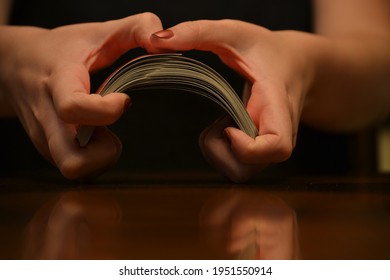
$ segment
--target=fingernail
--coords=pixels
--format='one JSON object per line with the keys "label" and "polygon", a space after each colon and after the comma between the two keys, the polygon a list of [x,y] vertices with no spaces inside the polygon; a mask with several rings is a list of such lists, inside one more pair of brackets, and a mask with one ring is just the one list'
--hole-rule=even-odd
{"label": "fingernail", "polygon": [[152,35],[160,39],[169,39],[173,37],[174,35],[173,31],[168,29],[164,30],[162,30],[155,33]]}
{"label": "fingernail", "polygon": [[123,112],[126,112],[129,108],[132,102],[131,103],[131,98],[127,98],[125,101],[123,109]]}

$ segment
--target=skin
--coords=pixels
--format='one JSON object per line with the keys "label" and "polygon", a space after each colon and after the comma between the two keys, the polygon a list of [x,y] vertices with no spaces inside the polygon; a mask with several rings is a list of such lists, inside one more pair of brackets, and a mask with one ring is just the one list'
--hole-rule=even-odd
{"label": "skin", "polygon": [[289,30],[273,32],[262,27],[241,21],[229,20],[212,21],[202,20],[182,23],[154,36],[152,40],[156,47],[177,51],[194,49],[213,52],[219,56],[222,61],[246,78],[249,86],[244,94],[247,104],[247,110],[259,129],[259,136],[253,139],[229,124],[228,120],[222,119],[206,130],[201,137],[200,144],[207,159],[234,182],[243,182],[258,174],[266,166],[287,160],[294,149],[298,132],[298,126],[301,121],[319,129],[336,132],[345,132],[359,129],[383,120],[389,115],[390,83],[388,78],[390,71],[390,2],[381,0],[369,1],[334,0],[328,1],[317,0],[315,4],[316,10],[316,34],[312,34]]}
{"label": "skin", "polygon": [[[315,34],[289,30],[273,32],[263,27],[240,21],[230,20],[185,22],[161,32],[162,26],[157,16],[148,13],[110,22],[73,25],[50,30],[27,27],[0,26],[0,57],[2,64],[0,71],[0,96],[9,101],[36,147],[48,160],[52,161],[67,178],[77,178],[97,174],[115,163],[121,152],[120,141],[105,128],[99,128],[86,149],[80,149],[74,137],[78,125],[107,125],[116,121],[130,102],[127,96],[121,94],[109,95],[103,98],[89,94],[89,73],[110,64],[121,54],[134,47],[142,47],[153,53],[164,51],[182,51],[194,49],[215,52],[222,61],[246,78],[248,82],[244,96],[248,112],[261,132],[254,140],[232,126],[227,119],[219,120],[201,135],[200,142],[204,156],[233,182],[247,181],[269,165],[287,160],[294,149],[298,132],[298,126],[301,121],[320,129],[337,132],[356,130],[381,121],[389,115],[390,83],[388,77],[390,72],[390,3],[385,0],[316,0],[315,5]],[[6,108],[0,108],[3,113],[10,114],[9,106],[3,103]]]}
{"label": "skin", "polygon": [[98,95],[90,95],[90,73],[110,64],[125,52],[132,48],[141,47],[151,52],[157,50],[150,45],[150,35],[163,28],[158,17],[150,13],[144,13],[117,20],[100,23],[76,24],[50,30],[33,27],[0,26],[0,56],[2,63],[0,71],[0,91],[5,95],[35,146],[43,156],[57,166],[64,176],[70,179],[96,175],[114,164],[121,153],[121,144],[118,138],[104,127],[98,128],[88,149],[81,149],[75,138],[78,125],[107,125],[116,121],[130,104],[130,98],[124,94],[114,94],[103,98]]}
{"label": "skin", "polygon": [[8,17],[10,8],[11,0],[2,0],[0,3],[0,24],[6,24],[8,20]]}

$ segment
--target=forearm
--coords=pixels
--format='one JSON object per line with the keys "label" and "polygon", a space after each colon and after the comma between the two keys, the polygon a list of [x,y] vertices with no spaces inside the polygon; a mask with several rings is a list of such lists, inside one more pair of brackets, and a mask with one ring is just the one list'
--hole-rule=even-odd
{"label": "forearm", "polygon": [[31,55],[32,51],[30,43],[34,37],[46,31],[43,29],[34,27],[14,26],[0,25],[0,61],[2,61],[0,68],[0,117],[12,117],[16,115],[10,101],[13,97],[9,96],[13,91],[12,89],[17,87],[21,88],[22,86],[16,77],[23,75],[28,75],[26,65],[35,63],[30,61],[33,55]]}
{"label": "forearm", "polygon": [[307,100],[302,113],[302,120],[319,128],[337,131],[342,131],[355,129],[379,122],[389,116],[390,89],[390,2],[386,0],[315,0],[315,30],[317,34],[312,37],[317,41],[315,49],[308,52],[312,54],[313,70],[313,81],[307,95]]}
{"label": "forearm", "polygon": [[[14,111],[4,91],[4,90],[1,89],[3,87],[0,87],[0,117],[10,117],[15,115]],[[4,1],[0,1],[0,25],[4,25],[8,23],[8,21],[10,10],[12,0],[2,0]],[[0,60],[3,61],[3,59]],[[1,82],[1,77],[0,80]]]}
{"label": "forearm", "polygon": [[[1,66],[0,73],[0,118],[8,117],[12,117],[16,115],[11,105],[8,97],[7,96],[7,91],[5,83],[6,77],[5,79],[5,75],[6,69],[8,64],[6,63],[5,62],[6,51],[7,47],[5,44],[6,40],[6,36],[0,34],[0,61],[2,61],[3,62]],[[0,24],[0,29],[3,33],[7,27],[5,26],[1,26]],[[3,14],[1,19],[3,20],[5,15]],[[4,23],[6,22],[1,22]]]}
{"label": "forearm", "polygon": [[302,113],[302,121],[318,128],[333,131],[348,131],[361,128],[382,121],[387,118],[390,112],[390,37],[374,35],[355,36],[341,38],[317,38],[319,42],[315,52],[313,81],[308,91],[305,104]]}
{"label": "forearm", "polygon": [[12,1],[13,0],[3,0],[1,1],[0,2],[0,24],[7,24],[10,12]]}

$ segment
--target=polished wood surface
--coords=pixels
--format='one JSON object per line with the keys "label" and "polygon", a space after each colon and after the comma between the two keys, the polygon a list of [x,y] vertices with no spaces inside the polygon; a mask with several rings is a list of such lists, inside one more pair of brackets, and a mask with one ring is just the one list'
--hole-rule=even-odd
{"label": "polished wood surface", "polygon": [[56,177],[35,175],[15,176],[0,179],[0,259],[228,259],[232,258],[285,259],[390,259],[390,177],[349,177],[269,178],[247,185],[233,185],[214,174],[179,174],[117,174],[101,178],[94,183],[86,184],[65,181]]}

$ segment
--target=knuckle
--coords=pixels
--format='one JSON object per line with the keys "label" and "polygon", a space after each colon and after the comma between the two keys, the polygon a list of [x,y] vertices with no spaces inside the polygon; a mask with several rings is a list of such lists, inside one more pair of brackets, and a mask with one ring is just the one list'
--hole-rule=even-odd
{"label": "knuckle", "polygon": [[202,46],[209,33],[208,29],[210,28],[211,22],[212,21],[206,20],[196,20],[194,21],[188,21],[184,23],[179,24],[178,26],[182,31],[182,32],[187,38],[191,38],[192,46],[193,49],[203,49]]}
{"label": "knuckle", "polygon": [[[103,152],[99,153],[98,157],[96,157],[96,154],[91,151],[86,154],[79,153],[75,155],[68,156],[58,163],[57,165],[60,171],[64,177],[71,180],[82,179],[91,179],[98,176],[115,164],[119,158],[122,150],[122,145],[118,139],[114,139],[116,145],[106,145]],[[95,156],[91,157],[91,154],[95,154]]]}
{"label": "knuckle", "polygon": [[240,158],[238,159],[245,164],[254,164],[275,163],[282,162],[287,160],[291,157],[293,150],[293,144],[291,140],[285,139],[277,139],[273,138],[272,140],[268,140],[268,143],[264,143],[263,142],[264,146],[254,141],[254,142],[248,144],[245,149],[243,149],[236,155]]}
{"label": "knuckle", "polygon": [[291,156],[293,151],[293,146],[291,142],[289,141],[290,142],[285,141],[287,142],[285,143],[280,144],[275,153],[275,161],[280,162],[288,160]]}
{"label": "knuckle", "polygon": [[151,23],[160,23],[160,21],[159,17],[155,14],[151,12],[145,12],[140,14],[139,13],[139,18],[140,18],[142,22]]}
{"label": "knuckle", "polygon": [[117,121],[124,112],[123,106],[120,104],[116,105],[118,106],[112,106],[108,107],[108,111],[107,112],[108,118],[110,121],[110,123]]}
{"label": "knuckle", "polygon": [[80,161],[72,160],[66,160],[62,162],[58,167],[63,176],[68,179],[73,180],[81,178],[84,176],[85,176],[83,165]]}
{"label": "knuckle", "polygon": [[268,151],[269,157],[269,162],[272,163],[276,163],[283,162],[287,160],[291,157],[293,150],[293,146],[291,140],[285,139],[279,139],[279,141],[276,141],[270,148],[269,153]]}
{"label": "knuckle", "polygon": [[56,109],[57,109],[57,113],[60,118],[65,121],[70,122],[73,120],[74,113],[77,111],[77,104],[70,99],[66,98],[59,102]]}
{"label": "knuckle", "polygon": [[59,166],[60,171],[65,178],[69,180],[79,180],[86,179],[84,180],[92,179],[103,173],[105,169],[101,166],[98,168],[90,169],[85,166],[86,165],[70,164],[65,164],[60,167]]}
{"label": "knuckle", "polygon": [[110,125],[114,123],[120,118],[123,113],[122,107],[114,106],[108,107],[107,105],[105,113],[100,115],[105,117],[101,119],[101,125]]}

